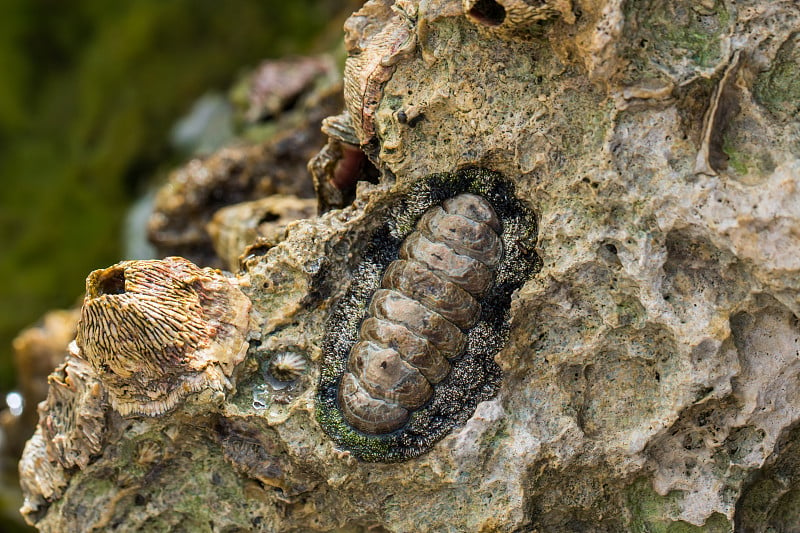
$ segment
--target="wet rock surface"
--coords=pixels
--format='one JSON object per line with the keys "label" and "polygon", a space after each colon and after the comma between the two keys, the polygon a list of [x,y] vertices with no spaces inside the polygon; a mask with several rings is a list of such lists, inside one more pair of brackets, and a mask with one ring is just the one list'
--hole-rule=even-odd
{"label": "wet rock surface", "polygon": [[[161,417],[123,417],[84,385],[60,390],[72,413],[102,412],[103,445],[76,456],[69,451],[79,436],[65,424],[60,449],[46,445],[46,420],[79,420],[52,407],[43,409],[39,432],[27,445],[22,471],[27,498],[26,518],[43,530],[58,531],[78,528],[321,531],[385,530],[396,531],[792,531],[798,527],[800,392],[800,156],[796,107],[800,8],[793,2],[620,2],[544,1],[526,11],[520,2],[370,0],[347,24],[346,107],[355,118],[354,135],[380,176],[379,183],[360,182],[351,205],[288,225],[283,240],[242,256],[236,284],[252,303],[257,321],[234,385],[207,402],[193,397]],[[493,358],[502,374],[498,387],[425,453],[398,463],[364,462],[332,441],[317,422],[318,392],[332,316],[346,297],[354,308],[367,309],[372,294],[348,291],[355,280],[383,274],[359,269],[372,238],[394,216],[397,196],[411,198],[429,176],[467,167],[486,169],[504,176],[538,219],[536,252],[542,267],[513,293],[508,311],[508,338]],[[412,232],[419,218],[410,211],[396,223],[399,241]],[[101,391],[109,386],[93,374],[80,374],[66,363],[59,376],[79,375]]]}

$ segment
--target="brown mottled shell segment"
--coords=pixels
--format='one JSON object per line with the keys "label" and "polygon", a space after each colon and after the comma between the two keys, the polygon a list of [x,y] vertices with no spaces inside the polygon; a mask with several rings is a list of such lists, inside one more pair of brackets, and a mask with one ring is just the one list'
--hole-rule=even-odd
{"label": "brown mottled shell segment", "polygon": [[399,254],[402,259],[412,259],[424,264],[438,275],[454,283],[472,295],[480,294],[491,284],[493,277],[493,271],[484,264],[472,258],[457,253],[444,244],[432,241],[420,233],[416,231],[404,241]]}
{"label": "brown mottled shell segment", "polygon": [[398,352],[390,348],[385,348],[368,341],[361,341],[355,344],[350,354],[349,365],[350,371],[359,378],[360,383],[373,397],[377,397],[396,403],[408,409],[415,409],[420,407],[430,398],[432,391],[430,384],[418,369],[403,360]]}
{"label": "brown mottled shell segment", "polygon": [[443,202],[442,207],[447,214],[459,215],[477,222],[486,224],[492,228],[499,235],[502,231],[502,226],[498,217],[490,205],[482,197],[469,193],[464,193]]}
{"label": "brown mottled shell segment", "polygon": [[434,311],[430,310],[421,303],[395,291],[380,289],[373,296],[370,307],[370,313],[374,316],[402,324],[414,333],[424,338],[430,342],[441,352],[449,358],[457,357],[462,351],[466,341],[465,335],[459,328]]}
{"label": "brown mottled shell segment", "polygon": [[460,328],[465,329],[472,327],[476,322],[480,312],[480,307],[476,300],[468,293],[453,283],[438,276],[421,263],[415,261],[399,260],[392,263],[384,273],[382,286],[387,289],[392,289],[422,304],[440,315]]}
{"label": "brown mottled shell segment", "polygon": [[401,357],[419,370],[432,385],[438,383],[446,377],[451,368],[449,363],[431,343],[413,333],[403,325],[381,319],[370,317],[363,322],[360,331],[361,338],[393,349],[399,353]]}
{"label": "brown mottled shell segment", "polygon": [[466,255],[483,263],[490,267],[497,266],[502,256],[502,242],[496,232],[486,224],[479,223],[459,215],[448,214],[442,209],[437,207],[428,211],[422,218],[418,225],[419,230],[430,240],[445,244],[459,254]]}
{"label": "brown mottled shell segment", "polygon": [[381,399],[373,398],[361,385],[356,377],[348,372],[343,375],[339,388],[339,405],[346,419],[356,428],[367,433],[378,434],[391,432],[403,426],[409,418],[409,411],[400,406]]}
{"label": "brown mottled shell segment", "polygon": [[477,299],[493,282],[495,268],[503,258],[503,244],[499,234],[502,226],[492,207],[485,199],[473,194],[461,194],[429,209],[419,220],[415,230],[401,245],[400,257],[386,268],[379,289],[374,292],[369,307],[369,316],[362,324],[358,340],[350,351],[346,371],[339,385],[338,398],[345,419],[356,429],[369,434],[389,433],[405,425],[410,412],[421,408],[434,394],[433,386],[445,379],[450,369],[449,359],[455,359],[463,353],[467,342],[466,331],[477,323],[482,308]]}

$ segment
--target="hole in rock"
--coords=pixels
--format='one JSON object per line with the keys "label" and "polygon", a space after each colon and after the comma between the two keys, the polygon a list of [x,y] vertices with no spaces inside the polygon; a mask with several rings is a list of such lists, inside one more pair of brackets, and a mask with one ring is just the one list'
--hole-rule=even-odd
{"label": "hole in rock", "polygon": [[469,11],[469,15],[479,22],[491,26],[495,26],[499,25],[505,20],[506,14],[505,8],[500,4],[493,0],[478,0]]}

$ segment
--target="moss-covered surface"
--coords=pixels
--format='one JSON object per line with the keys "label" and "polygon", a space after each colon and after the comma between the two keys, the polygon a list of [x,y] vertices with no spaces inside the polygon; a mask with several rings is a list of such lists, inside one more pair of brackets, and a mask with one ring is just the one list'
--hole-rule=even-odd
{"label": "moss-covered surface", "polygon": [[753,474],[743,491],[743,495],[736,505],[736,521],[737,531],[753,531],[760,527],[768,527],[767,531],[795,531],[800,521],[800,467],[800,426],[796,425],[784,435],[776,447],[774,459],[764,468]]}
{"label": "moss-covered surface", "polygon": [[795,34],[785,42],[779,51],[771,68],[759,74],[754,83],[754,95],[759,102],[772,113],[784,120],[797,120],[800,115],[800,34]]}
{"label": "moss-covered surface", "polygon": [[342,5],[324,0],[305,0],[287,3],[273,2],[182,0],[167,2],[103,2],[87,0],[65,3],[42,0],[10,0],[4,3],[0,26],[0,61],[3,65],[3,82],[0,86],[0,241],[4,250],[0,254],[0,392],[13,386],[9,342],[18,330],[37,319],[46,309],[74,305],[88,271],[120,260],[122,222],[126,206],[147,180],[176,161],[167,144],[169,126],[205,91],[226,88],[241,69],[266,57],[306,51],[310,42]]}
{"label": "moss-covered surface", "polygon": [[665,496],[661,496],[654,491],[651,481],[645,478],[641,478],[632,484],[626,489],[627,507],[631,514],[630,529],[631,533],[726,533],[732,531],[732,526],[724,515],[715,512],[708,518],[703,526],[696,526],[680,520],[676,520],[670,517],[677,515],[681,498],[678,491],[671,492]]}
{"label": "moss-covered surface", "polygon": [[[61,512],[87,528],[93,527],[97,530],[116,529],[123,525],[125,530],[154,531],[218,531],[230,526],[230,520],[240,523],[248,522],[248,506],[236,473],[215,450],[215,445],[208,437],[213,434],[204,429],[184,432],[172,439],[167,436],[168,431],[150,431],[134,436],[136,430],[134,426],[117,447],[109,446],[106,451],[123,469],[89,468],[76,474],[75,499],[70,498],[58,503]],[[146,510],[152,506],[160,506],[168,511],[150,515]],[[184,451],[178,456],[178,443],[190,445],[192,453]],[[88,508],[83,504],[87,500],[102,503]],[[147,490],[154,484],[161,486],[159,491]],[[214,491],[207,491],[208,486],[216,487]]]}
{"label": "moss-covered surface", "polygon": [[633,61],[637,75],[647,74],[666,75],[674,80],[682,82],[695,77],[698,71],[711,70],[724,58],[726,53],[721,43],[722,39],[730,30],[733,18],[726,8],[726,3],[719,1],[704,6],[694,1],[675,1],[651,0],[647,1],[629,1],[625,3],[626,24],[635,37],[630,40],[631,47],[625,54]]}

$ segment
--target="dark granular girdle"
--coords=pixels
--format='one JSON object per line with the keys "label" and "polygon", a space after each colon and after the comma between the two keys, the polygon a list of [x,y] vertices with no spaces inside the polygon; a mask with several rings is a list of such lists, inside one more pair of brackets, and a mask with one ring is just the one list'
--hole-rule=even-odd
{"label": "dark granular girdle", "polygon": [[[534,250],[537,232],[535,214],[514,195],[513,185],[497,173],[481,169],[467,169],[451,174],[431,175],[398,190],[378,213],[387,220],[373,232],[353,275],[353,280],[334,309],[327,325],[317,403],[317,417],[325,432],[338,444],[363,460],[373,462],[393,462],[407,460],[426,452],[437,441],[470,418],[479,402],[491,399],[497,392],[503,374],[493,358],[505,344],[508,332],[508,313],[512,294],[539,269],[539,259]],[[424,405],[411,411],[406,423],[394,431],[374,434],[358,430],[350,424],[339,403],[339,388],[342,377],[347,371],[351,349],[359,340],[359,328],[368,314],[369,305],[388,266],[399,258],[399,249],[413,231],[422,215],[449,199],[465,193],[478,196],[490,204],[500,221],[503,253],[500,261],[493,269],[493,280],[489,288],[476,297],[481,312],[474,324],[466,331],[466,349],[449,361],[451,370],[442,381],[432,384],[433,394]]]}

